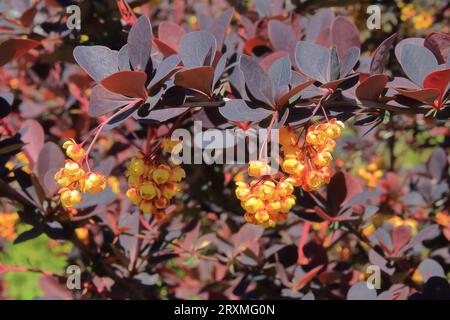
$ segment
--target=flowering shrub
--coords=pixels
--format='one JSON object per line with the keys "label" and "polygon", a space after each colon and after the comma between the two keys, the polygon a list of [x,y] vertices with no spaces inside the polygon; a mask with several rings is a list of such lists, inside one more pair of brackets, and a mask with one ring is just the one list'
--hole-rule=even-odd
{"label": "flowering shrub", "polygon": [[[356,9],[362,5],[318,9],[311,1],[198,1],[148,2],[80,1],[82,30],[68,30],[69,18],[63,6],[36,1],[27,9],[10,1],[2,14],[7,20],[8,35],[0,44],[0,205],[0,274],[40,274],[26,283],[34,294],[25,296],[14,278],[3,277],[2,297],[33,298],[59,291],[60,298],[207,299],[287,298],[292,299],[412,299],[449,297],[450,250],[449,177],[449,57],[448,12],[436,3],[418,16],[419,5],[397,1],[381,5],[386,11],[397,12],[395,22],[382,22],[391,29],[369,30]],[[39,240],[48,246],[46,263],[16,260],[7,254],[19,245]],[[72,288],[65,267],[74,265],[80,269],[81,287]],[[250,145],[238,143],[242,133],[244,143],[254,138],[259,142],[255,152]],[[228,131],[239,140],[214,140]],[[236,161],[236,153],[243,151],[243,162]],[[365,285],[377,277],[375,289]]]}

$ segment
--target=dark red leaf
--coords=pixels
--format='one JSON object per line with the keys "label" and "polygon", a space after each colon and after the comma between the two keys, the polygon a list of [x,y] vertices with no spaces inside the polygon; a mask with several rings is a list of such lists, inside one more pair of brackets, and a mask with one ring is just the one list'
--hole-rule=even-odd
{"label": "dark red leaf", "polygon": [[356,95],[359,99],[363,100],[376,101],[383,91],[387,83],[388,79],[387,75],[381,74],[377,74],[369,77],[357,87],[356,91]]}
{"label": "dark red leaf", "polygon": [[109,76],[101,81],[101,84],[108,90],[115,93],[130,97],[140,98],[145,99],[147,94],[145,88],[145,82],[147,78],[146,72],[138,71],[120,71]]}
{"label": "dark red leaf", "polygon": [[35,48],[41,44],[38,41],[29,39],[9,39],[0,44],[0,67],[11,61],[19,58],[30,50]]}
{"label": "dark red leaf", "polygon": [[442,32],[431,32],[426,38],[424,42],[424,46],[429,49],[433,53],[440,64],[446,63],[446,60],[450,53],[450,36]]}
{"label": "dark red leaf", "polygon": [[208,65],[203,67],[197,67],[180,71],[176,73],[174,83],[179,86],[189,89],[192,89],[203,93],[209,96],[212,92],[212,87],[214,76],[214,69]]}

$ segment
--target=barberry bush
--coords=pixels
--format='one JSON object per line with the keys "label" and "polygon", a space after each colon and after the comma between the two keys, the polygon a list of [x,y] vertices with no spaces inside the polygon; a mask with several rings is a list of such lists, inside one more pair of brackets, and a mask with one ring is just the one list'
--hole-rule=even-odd
{"label": "barberry bush", "polygon": [[[425,299],[450,298],[449,121],[450,46],[448,5],[441,1],[378,1],[379,16],[369,10],[367,1],[190,1],[104,1],[5,1],[0,7],[0,298],[27,299],[42,297],[69,299]],[[244,143],[243,162],[225,157],[243,148],[234,138],[209,146],[222,133],[258,140],[256,151]]]}

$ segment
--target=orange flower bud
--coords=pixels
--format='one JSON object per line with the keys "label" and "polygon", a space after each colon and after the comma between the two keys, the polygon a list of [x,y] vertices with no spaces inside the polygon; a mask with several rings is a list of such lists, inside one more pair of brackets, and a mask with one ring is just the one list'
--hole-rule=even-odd
{"label": "orange flower bud", "polygon": [[167,208],[169,204],[169,200],[168,199],[164,197],[162,197],[155,199],[153,202],[154,206],[158,209],[163,209]]}

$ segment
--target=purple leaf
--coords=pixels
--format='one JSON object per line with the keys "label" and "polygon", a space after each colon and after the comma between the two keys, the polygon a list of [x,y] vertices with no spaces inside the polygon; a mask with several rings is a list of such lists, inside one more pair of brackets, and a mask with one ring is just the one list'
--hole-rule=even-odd
{"label": "purple leaf", "polygon": [[57,171],[64,166],[65,157],[59,146],[52,142],[47,142],[42,149],[39,155],[36,167],[36,172],[40,183],[43,187],[47,197],[53,196],[59,188],[59,185],[55,182],[54,176]]}
{"label": "purple leaf", "polygon": [[106,77],[118,71],[118,51],[112,50],[106,47],[102,46],[76,46],[73,52],[74,57],[77,63],[85,70],[87,74],[97,82],[99,82]]}
{"label": "purple leaf", "polygon": [[37,162],[39,155],[44,145],[45,136],[44,131],[41,125],[37,121],[33,119],[29,119],[24,122],[21,127],[20,132],[21,136],[21,140],[26,144],[23,149],[26,154],[30,159],[33,166]]}
{"label": "purple leaf", "polygon": [[225,54],[221,56],[215,68],[214,72],[213,87],[216,85],[225,69],[227,61],[227,55]]}
{"label": "purple leaf", "polygon": [[291,98],[292,98],[303,90],[310,86],[310,85],[315,81],[312,80],[301,83],[299,83],[291,88],[287,93],[282,96],[277,100],[276,105],[281,107],[288,103]]}
{"label": "purple leaf", "polygon": [[316,42],[319,36],[326,28],[330,27],[334,19],[334,13],[331,9],[327,8],[325,9],[321,9],[317,11],[311,19],[307,26],[306,37],[306,41],[311,42]]}
{"label": "purple leaf", "polygon": [[297,43],[296,50],[296,63],[301,72],[310,78],[318,81],[322,83],[328,82],[328,67],[330,59],[330,54],[328,49],[313,43],[301,41]]}
{"label": "purple leaf", "polygon": [[154,76],[150,82],[149,87],[151,87],[162,80],[166,79],[175,69],[181,61],[178,55],[171,55],[163,60],[159,65]]}
{"label": "purple leaf", "polygon": [[377,297],[377,293],[376,289],[369,289],[366,281],[361,281],[352,286],[347,293],[347,300],[375,300]]}
{"label": "purple leaf", "polygon": [[219,18],[208,26],[207,31],[208,31],[215,37],[217,45],[217,47],[219,50],[222,48],[223,42],[234,12],[234,8],[228,8],[227,10],[223,12]]}
{"label": "purple leaf", "polygon": [[344,56],[340,62],[340,78],[344,78],[350,73],[351,73],[358,61],[360,56],[360,49],[356,47],[350,47],[352,48],[348,48],[344,55]]}
{"label": "purple leaf", "polygon": [[397,34],[395,33],[389,37],[382,42],[375,51],[372,58],[370,66],[370,72],[373,73],[383,73],[385,65],[389,56],[389,52],[397,36]]}
{"label": "purple leaf", "polygon": [[240,99],[232,99],[234,100],[229,100],[225,102],[225,106],[219,108],[219,112],[226,118],[231,121],[250,121],[257,122],[262,120],[270,116],[273,112],[269,110],[261,108],[253,108],[249,107],[245,101]]}
{"label": "purple leaf", "polygon": [[274,100],[272,94],[272,84],[268,75],[256,61],[248,56],[242,55],[240,62],[240,67],[244,76],[245,80],[245,84],[249,91],[252,96],[257,100],[265,103],[270,106],[274,106]]}
{"label": "purple leaf", "polygon": [[289,57],[286,56],[281,58],[274,61],[268,70],[268,74],[270,79],[272,83],[272,94],[276,100],[281,93],[280,88],[286,87],[290,84],[291,78],[291,63]]}
{"label": "purple leaf", "polygon": [[424,47],[411,44],[405,44],[401,52],[400,63],[403,70],[410,80],[416,83],[418,86],[423,87],[423,81],[426,76],[432,72],[438,69],[438,64],[436,59],[430,50]]}
{"label": "purple leaf", "polygon": [[175,108],[157,109],[153,109],[150,113],[145,119],[150,120],[155,120],[161,122],[163,122],[178,116],[182,114],[190,108],[184,107],[177,107]]}
{"label": "purple leaf", "polygon": [[128,45],[126,44],[119,50],[118,55],[118,67],[120,71],[130,71],[131,69],[129,57],[128,52]]}
{"label": "purple leaf", "polygon": [[91,93],[88,114],[92,117],[98,117],[113,111],[129,103],[135,99],[129,98],[123,95],[118,94],[110,91],[106,89],[101,85],[96,85],[92,90],[92,95]]}
{"label": "purple leaf", "polygon": [[286,51],[290,54],[293,59],[295,55],[295,48],[297,40],[290,26],[288,26],[282,22],[278,20],[270,20],[268,26],[268,30],[269,38],[272,44],[276,51]]}
{"label": "purple leaf", "polygon": [[132,27],[129,32],[127,41],[128,47],[128,53],[131,65],[132,65],[134,70],[138,70],[145,71],[150,56],[152,45],[152,30],[151,26],[150,21],[146,15],[142,15],[136,22]]}
{"label": "purple leaf", "polygon": [[429,278],[434,277],[440,277],[445,279],[446,278],[444,270],[440,264],[435,260],[431,259],[425,259],[419,264],[418,269],[419,273],[422,277],[424,280],[424,282],[427,282]]}
{"label": "purple leaf", "polygon": [[187,68],[203,66],[208,55],[214,55],[216,51],[216,41],[214,37],[209,33],[205,31],[199,31],[197,32],[191,32],[185,35],[180,41],[180,55],[184,65]]}
{"label": "purple leaf", "polygon": [[159,24],[158,31],[158,40],[169,46],[171,48],[177,52],[179,48],[179,44],[181,39],[186,33],[180,26],[174,23],[167,21],[163,21]]}
{"label": "purple leaf", "polygon": [[339,59],[342,61],[348,49],[354,47],[360,48],[359,31],[353,23],[343,16],[338,16],[340,17],[336,17],[331,27],[331,34],[332,42],[337,48]]}
{"label": "purple leaf", "polygon": [[432,239],[436,237],[440,234],[439,226],[437,225],[432,225],[428,227],[427,227],[419,232],[409,243],[408,245],[403,248],[399,254],[401,254],[407,250],[411,249],[412,248],[426,240]]}
{"label": "purple leaf", "polygon": [[422,38],[407,38],[402,40],[396,45],[395,50],[395,55],[398,62],[402,61],[401,60],[401,54],[403,49],[406,44],[411,44],[419,46],[424,46],[424,39]]}
{"label": "purple leaf", "polygon": [[446,152],[442,149],[440,148],[436,150],[435,150],[427,162],[427,168],[428,170],[431,174],[433,179],[437,181],[441,181],[441,180],[444,176],[445,170],[448,166],[448,161]]}

